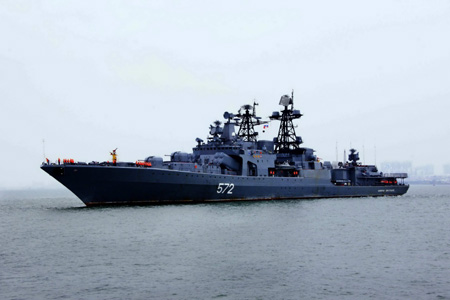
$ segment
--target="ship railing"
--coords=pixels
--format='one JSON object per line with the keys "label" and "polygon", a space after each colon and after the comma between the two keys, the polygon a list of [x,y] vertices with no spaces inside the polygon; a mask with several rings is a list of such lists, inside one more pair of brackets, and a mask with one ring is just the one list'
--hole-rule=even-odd
{"label": "ship railing", "polygon": [[384,177],[398,178],[405,179],[403,178],[408,178],[408,174],[406,173],[384,173],[383,176]]}

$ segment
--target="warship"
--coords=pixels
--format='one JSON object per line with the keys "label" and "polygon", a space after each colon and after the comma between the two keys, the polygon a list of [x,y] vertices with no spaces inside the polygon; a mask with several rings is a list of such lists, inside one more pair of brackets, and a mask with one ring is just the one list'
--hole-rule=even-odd
{"label": "warship", "polygon": [[[133,162],[121,162],[117,160],[116,149],[111,152],[112,161],[98,162],[77,162],[73,159],[51,162],[47,159],[42,163],[41,168],[75,194],[87,206],[122,205],[136,205],[271,200],[358,197],[398,196],[407,192],[409,185],[404,183],[407,173],[381,173],[375,165],[365,165],[359,162],[359,153],[354,149],[350,149],[347,161],[332,164],[328,161],[320,161],[311,148],[302,147],[302,138],[296,135],[294,121],[303,117],[299,110],[294,109],[294,93],[282,96],[279,103],[282,107],[281,111],[274,111],[267,121],[255,115],[257,103],[242,106],[237,113],[224,112],[224,122],[216,121],[209,127],[209,135],[206,142],[196,137],[196,145],[191,153],[177,151],[170,154],[170,160],[164,161],[162,157],[152,156]],[[267,127],[269,121],[280,121],[278,135],[272,140],[258,140],[257,126]]]}

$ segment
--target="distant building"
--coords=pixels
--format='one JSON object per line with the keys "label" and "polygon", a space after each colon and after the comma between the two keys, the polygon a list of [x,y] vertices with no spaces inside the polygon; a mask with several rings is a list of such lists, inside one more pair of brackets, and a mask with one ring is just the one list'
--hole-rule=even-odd
{"label": "distant building", "polygon": [[404,162],[400,162],[394,161],[392,162],[384,162],[380,164],[380,171],[384,172],[385,173],[406,173],[411,174],[412,172],[412,162],[408,161]]}
{"label": "distant building", "polygon": [[446,175],[450,175],[450,164],[447,164],[443,165],[443,173]]}
{"label": "distant building", "polygon": [[420,177],[426,176],[430,176],[434,175],[434,166],[432,165],[423,165],[425,166],[421,166],[414,168],[414,170],[413,174],[416,176],[422,176]]}

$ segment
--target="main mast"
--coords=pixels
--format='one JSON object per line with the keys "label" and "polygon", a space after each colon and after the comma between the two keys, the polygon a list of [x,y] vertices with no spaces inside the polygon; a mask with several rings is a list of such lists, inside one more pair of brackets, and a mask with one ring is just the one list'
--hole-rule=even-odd
{"label": "main mast", "polygon": [[280,117],[280,112],[274,112],[270,118],[270,119],[275,120],[279,120],[281,121],[277,138],[274,139],[275,143],[275,147],[274,151],[277,153],[287,153],[299,149],[302,142],[301,136],[296,136],[295,129],[293,123],[293,119],[299,119],[302,115],[299,110],[294,110],[293,99],[293,91],[291,96],[285,95],[281,97],[279,105],[285,106]]}

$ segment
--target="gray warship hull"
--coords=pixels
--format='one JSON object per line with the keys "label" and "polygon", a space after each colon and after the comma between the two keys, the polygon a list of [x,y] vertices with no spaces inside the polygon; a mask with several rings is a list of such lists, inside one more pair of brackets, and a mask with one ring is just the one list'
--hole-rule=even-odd
{"label": "gray warship hull", "polygon": [[142,168],[130,167],[68,164],[64,165],[49,165],[43,164],[41,168],[70,190],[88,206],[123,205],[136,205],[190,203],[267,200],[302,199],[352,197],[364,197],[397,196],[406,193],[409,185],[351,186],[340,186],[332,184],[329,179],[309,177],[259,177],[213,174],[197,173],[186,171],[170,170],[154,168]]}

